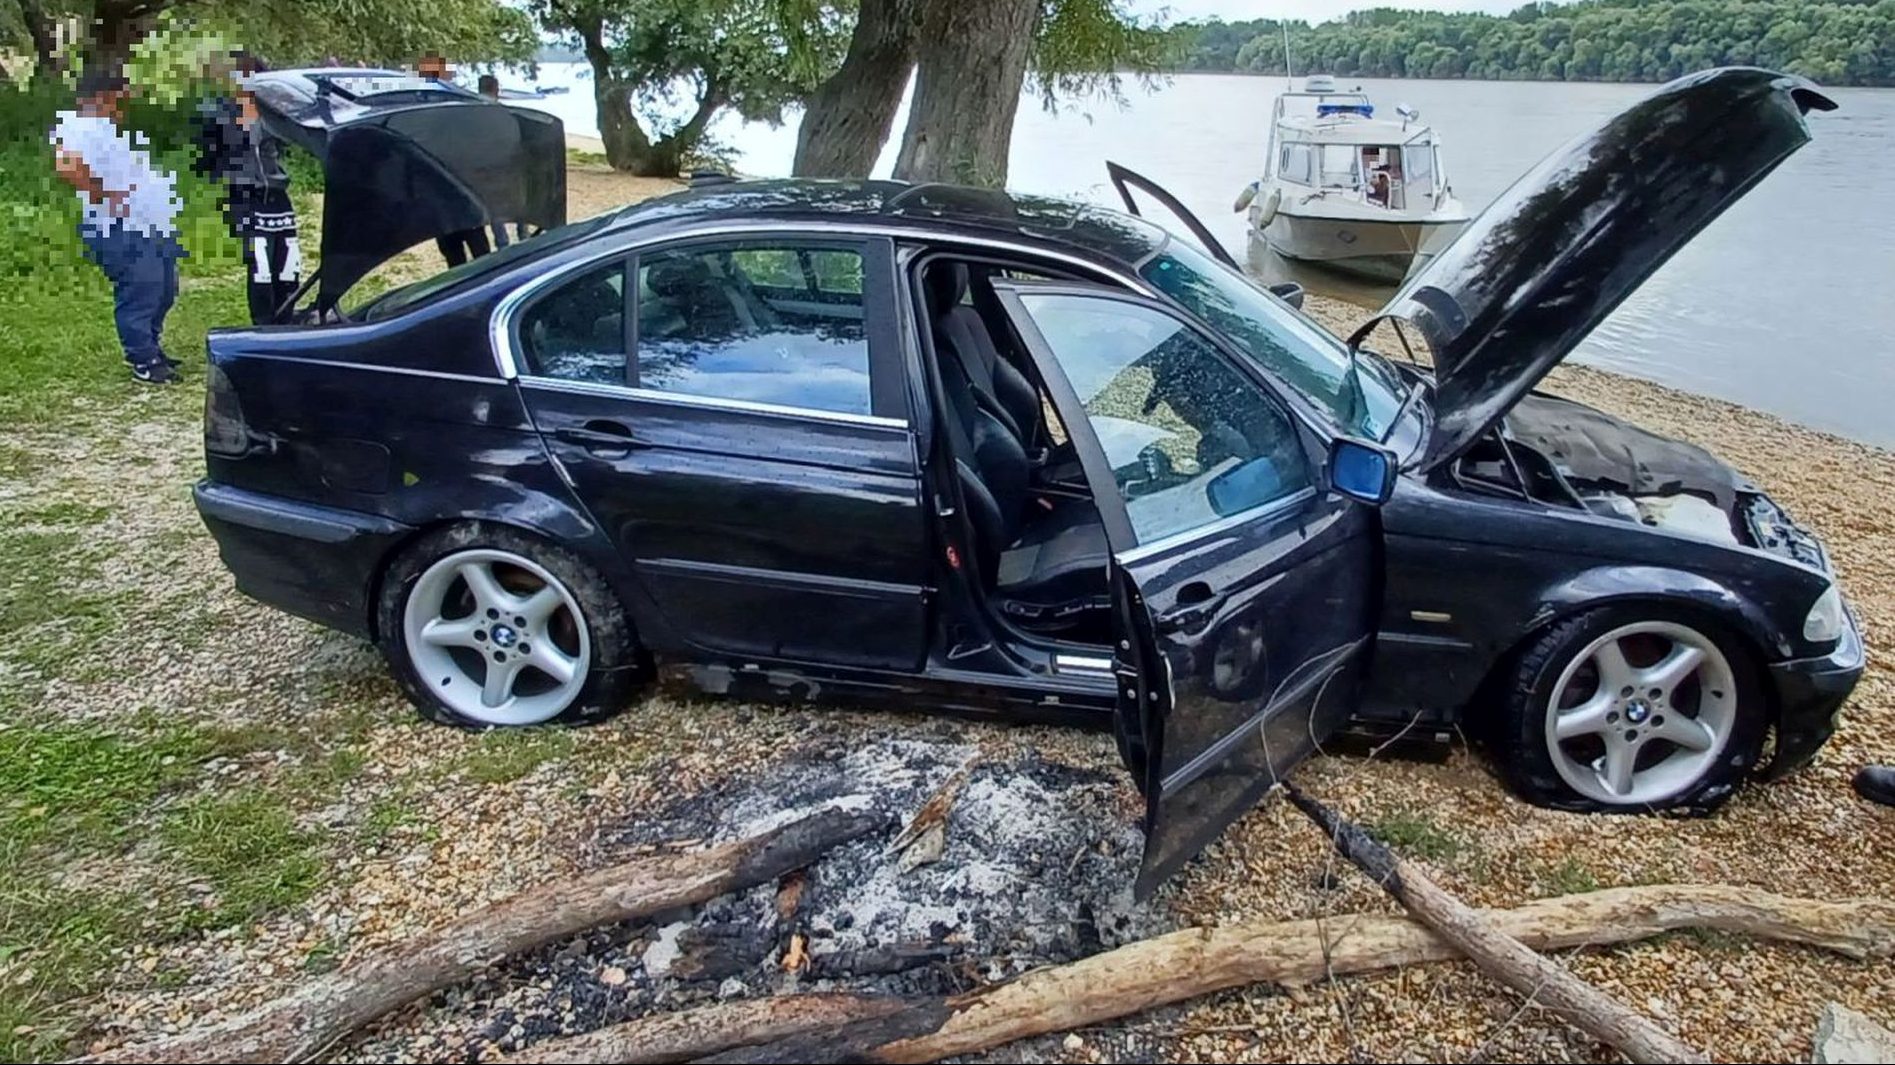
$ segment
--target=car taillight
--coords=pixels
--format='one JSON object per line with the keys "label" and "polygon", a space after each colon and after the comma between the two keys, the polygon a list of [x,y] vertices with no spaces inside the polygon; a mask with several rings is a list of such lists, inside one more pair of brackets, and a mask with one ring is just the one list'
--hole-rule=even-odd
{"label": "car taillight", "polygon": [[251,437],[237,393],[227,374],[219,367],[210,365],[207,376],[205,416],[205,444],[207,452],[225,457],[242,457],[250,451]]}

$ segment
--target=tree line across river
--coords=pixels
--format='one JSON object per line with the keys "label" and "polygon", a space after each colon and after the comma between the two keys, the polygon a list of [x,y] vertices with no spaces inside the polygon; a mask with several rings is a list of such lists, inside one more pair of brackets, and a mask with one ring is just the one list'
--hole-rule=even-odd
{"label": "tree line across river", "polygon": [[[1755,65],[1794,72],[1830,85],[1895,85],[1895,0],[1583,0],[1569,4],[1532,3],[1503,16],[1375,8],[1314,25],[1298,20],[1288,21],[1289,57],[1294,74],[1319,72],[1341,76],[1528,80],[1663,81],[1702,68],[1726,65]],[[1285,36],[1278,20],[1188,22],[1166,30],[1176,70],[1285,74]]]}

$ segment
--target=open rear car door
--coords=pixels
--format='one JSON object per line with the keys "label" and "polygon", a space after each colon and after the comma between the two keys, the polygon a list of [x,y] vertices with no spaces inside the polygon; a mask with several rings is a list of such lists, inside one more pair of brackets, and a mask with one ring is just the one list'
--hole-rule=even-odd
{"label": "open rear car door", "polygon": [[[1149,217],[1141,209],[1133,190],[1137,190],[1173,216],[1202,246],[1210,255],[1231,268],[1241,271],[1242,267],[1202,222],[1173,195],[1152,181],[1116,163],[1107,161],[1108,174],[1128,212],[1136,216]],[[1296,282],[1282,282],[1267,286],[1269,291],[1293,307],[1303,307],[1304,287]]]}
{"label": "open rear car door", "polygon": [[[1120,750],[1146,798],[1146,850],[1136,890],[1141,898],[1190,859],[1343,725],[1353,712],[1373,624],[1380,565],[1379,526],[1373,505],[1330,488],[1336,445],[1294,415],[1248,362],[1166,304],[1114,288],[1065,282],[996,281],[993,288],[1034,361],[1084,468],[1110,548]],[[1391,457],[1375,500],[1385,499],[1394,477]]]}
{"label": "open rear car door", "polygon": [[1133,193],[1134,188],[1149,197],[1168,212],[1215,258],[1234,269],[1241,269],[1237,261],[1211,233],[1207,227],[1174,196],[1152,181],[1114,162],[1107,161],[1106,165],[1109,176],[1128,212],[1138,217],[1146,217]]}

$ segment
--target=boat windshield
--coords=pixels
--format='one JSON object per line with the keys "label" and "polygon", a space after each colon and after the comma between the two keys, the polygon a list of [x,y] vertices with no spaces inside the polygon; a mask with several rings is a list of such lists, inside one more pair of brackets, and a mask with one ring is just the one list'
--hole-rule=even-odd
{"label": "boat windshield", "polygon": [[1352,360],[1345,344],[1299,312],[1274,299],[1249,278],[1175,238],[1139,268],[1142,277],[1215,329],[1270,375],[1304,396],[1344,433],[1382,440],[1400,409],[1405,387],[1379,359]]}

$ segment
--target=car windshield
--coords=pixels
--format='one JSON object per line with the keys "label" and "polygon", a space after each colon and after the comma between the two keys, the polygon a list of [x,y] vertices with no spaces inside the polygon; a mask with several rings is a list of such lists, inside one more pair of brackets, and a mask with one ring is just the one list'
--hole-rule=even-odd
{"label": "car windshield", "polygon": [[1223,334],[1238,349],[1327,414],[1344,434],[1384,439],[1401,406],[1405,388],[1380,359],[1372,356],[1360,360],[1354,373],[1347,346],[1311,320],[1273,298],[1248,278],[1174,238],[1139,269],[1150,283]]}
{"label": "car windshield", "polygon": [[584,239],[612,222],[617,215],[609,212],[520,240],[420,281],[391,290],[360,308],[360,317],[370,321],[384,319],[418,306],[462,285],[502,270],[526,258],[538,256]]}

